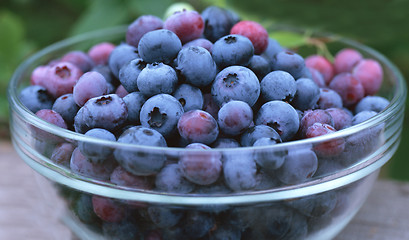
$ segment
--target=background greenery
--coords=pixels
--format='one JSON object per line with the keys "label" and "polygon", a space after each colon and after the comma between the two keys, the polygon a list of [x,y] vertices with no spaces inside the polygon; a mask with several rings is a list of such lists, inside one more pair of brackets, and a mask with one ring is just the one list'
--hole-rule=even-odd
{"label": "background greenery", "polygon": [[[92,30],[110,27],[122,24],[128,24],[142,14],[151,14],[162,16],[169,5],[176,1],[173,0],[3,0],[0,3],[0,135],[4,138],[8,137],[8,109],[6,95],[6,86],[14,70],[21,61],[34,52],[50,44],[68,37]],[[349,37],[359,41],[376,49],[392,60],[404,74],[405,78],[409,80],[409,15],[407,11],[409,4],[409,0],[342,0],[295,0],[291,1],[279,0],[187,0],[197,11],[201,11],[207,6],[213,4],[234,9],[244,18],[259,21],[266,26],[272,23],[298,26],[320,31],[331,32]],[[409,180],[409,150],[407,146],[409,142],[408,110],[407,108],[401,145],[394,159],[387,165],[385,174],[389,177],[397,179]],[[281,35],[280,38],[286,40],[288,45],[295,45],[303,40],[295,36]]]}

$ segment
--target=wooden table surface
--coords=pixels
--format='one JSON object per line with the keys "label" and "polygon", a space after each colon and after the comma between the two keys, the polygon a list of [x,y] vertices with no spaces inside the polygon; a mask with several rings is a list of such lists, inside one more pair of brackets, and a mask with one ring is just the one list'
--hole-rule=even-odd
{"label": "wooden table surface", "polygon": [[[0,240],[68,240],[74,238],[66,226],[59,221],[59,216],[62,211],[61,205],[57,204],[49,185],[39,189],[39,184],[43,185],[48,183],[44,178],[35,172],[22,161],[13,149],[10,143],[2,141],[0,145]],[[386,180],[378,180],[365,204],[348,226],[334,239],[336,240],[402,240],[409,239],[409,183]]]}

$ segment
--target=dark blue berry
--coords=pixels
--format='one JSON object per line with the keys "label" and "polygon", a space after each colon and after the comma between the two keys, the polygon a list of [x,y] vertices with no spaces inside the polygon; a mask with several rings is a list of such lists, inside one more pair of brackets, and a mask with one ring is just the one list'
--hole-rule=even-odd
{"label": "dark blue berry", "polygon": [[[270,172],[273,170],[280,168],[284,162],[285,156],[287,155],[287,151],[285,150],[271,150],[267,148],[259,148],[261,149],[256,149],[254,153],[254,158],[257,164],[265,170]],[[277,144],[280,143],[277,139],[264,137],[260,138],[254,142],[253,146],[255,147],[268,146],[272,146]]]}
{"label": "dark blue berry", "polygon": [[286,184],[296,184],[300,183],[305,182],[312,178],[316,171],[318,167],[318,159],[316,155],[313,151],[309,149],[304,147],[305,148],[294,149],[290,149],[281,168],[277,172],[277,176],[279,180]]}
{"label": "dark blue berry", "polygon": [[225,182],[228,187],[234,191],[244,191],[253,189],[257,183],[256,172],[257,174],[257,167],[251,153],[248,152],[246,153],[239,152],[238,154],[233,154],[229,153],[224,156],[223,167],[223,174]]}
{"label": "dark blue berry", "polygon": [[217,71],[217,67],[210,53],[205,49],[201,47],[192,46],[192,47],[183,48],[178,54],[177,59],[177,69],[184,78],[185,78],[186,82],[198,87],[208,86],[214,79],[216,75]]}
{"label": "dark blue berry", "polygon": [[171,135],[172,133],[176,131],[176,127],[181,116],[183,115],[184,111],[182,106],[178,100],[172,96],[167,94],[158,94],[148,99],[142,106],[140,113],[140,119],[142,126],[148,127],[154,129],[166,137]]}
{"label": "dark blue berry", "polygon": [[52,110],[59,113],[65,121],[66,123],[70,125],[74,123],[74,119],[79,109],[79,107],[75,102],[73,96],[73,94],[65,94],[56,99],[52,107]]}
{"label": "dark blue berry", "polygon": [[159,17],[151,15],[142,15],[135,20],[130,24],[129,25],[126,34],[126,42],[131,45],[137,47],[141,38],[142,38],[144,34],[151,31],[161,29],[163,28],[163,22]]}
{"label": "dark blue berry", "polygon": [[128,117],[127,119],[128,123],[136,125],[140,123],[140,111],[142,107],[142,106],[146,100],[145,96],[142,93],[138,92],[132,92],[123,97],[123,101],[124,101],[127,107],[128,113]]}
{"label": "dark blue berry", "polygon": [[379,112],[385,109],[389,104],[389,100],[386,99],[386,98],[379,96],[367,96],[365,97],[359,101],[355,108],[355,113],[358,113],[362,111],[372,111]]}
{"label": "dark blue berry", "polygon": [[163,62],[168,64],[172,62],[176,58],[178,53],[182,49],[182,44],[180,40],[176,34],[168,30],[164,29],[160,29],[158,30],[150,31],[143,35],[139,42],[138,47],[138,52],[142,59],[146,62],[150,63],[159,62]]}
{"label": "dark blue berry", "polygon": [[342,108],[343,106],[342,99],[340,95],[336,92],[335,91],[328,88],[320,88],[320,92],[318,102],[317,101],[318,108],[322,109],[335,108]]}
{"label": "dark blue berry", "polygon": [[281,51],[276,54],[274,58],[273,65],[273,70],[282,70],[288,72],[296,79],[300,78],[304,72],[305,64],[303,57],[302,57],[296,53],[289,51]]}
{"label": "dark blue berry", "polygon": [[185,112],[187,112],[191,110],[199,109],[203,109],[204,100],[202,92],[200,89],[189,84],[180,84],[172,95],[180,102],[183,107]]}
{"label": "dark blue berry", "polygon": [[365,110],[356,114],[352,119],[352,125],[356,125],[361,123],[371,118],[377,114],[377,112],[369,110]]}
{"label": "dark blue berry", "polygon": [[201,14],[204,21],[205,26],[204,27],[204,36],[213,43],[222,37],[229,34],[232,27],[238,21],[237,17],[228,10],[221,8],[217,6],[208,6]]}
{"label": "dark blue berry", "polygon": [[35,113],[42,109],[50,109],[52,108],[54,99],[50,96],[45,88],[41,86],[36,85],[32,85],[25,88],[20,92],[19,97],[20,100],[23,104],[25,106],[31,111]]}
{"label": "dark blue berry", "polygon": [[270,72],[271,72],[271,64],[264,58],[259,55],[254,55],[250,60],[247,67],[253,71],[256,75],[260,81]]}
{"label": "dark blue berry", "polygon": [[[117,148],[114,152],[115,157],[119,163],[124,169],[133,174],[139,176],[145,176],[155,174],[159,172],[163,166],[166,160],[164,153],[154,153],[147,149],[148,150],[129,148],[131,149],[123,148]],[[128,129],[124,131],[118,139],[118,143],[124,143],[138,145],[148,146],[165,147],[167,146],[166,141],[162,135],[158,132],[156,130],[140,126],[136,126]]]}
{"label": "dark blue berry", "polygon": [[[84,142],[80,141],[82,142],[79,142],[78,146],[82,154],[87,157],[89,161],[96,163],[99,163],[104,161],[112,155],[113,149],[109,147],[104,144],[98,143]],[[91,137],[104,140],[112,141],[116,141],[116,137],[110,132],[104,129],[99,128],[95,128],[86,132],[85,135]]]}
{"label": "dark blue berry", "polygon": [[261,95],[265,101],[279,100],[287,102],[291,102],[296,94],[297,88],[296,82],[292,75],[287,72],[278,70],[279,71],[273,71],[267,74],[262,80],[260,84],[261,90]]}
{"label": "dark blue berry", "polygon": [[297,89],[296,93],[292,102],[291,103],[294,107],[300,110],[314,109],[317,105],[317,103],[320,97],[320,90],[318,86],[313,80],[306,78],[301,78],[296,81]]}
{"label": "dark blue berry", "polygon": [[170,94],[175,91],[178,79],[176,72],[173,68],[168,65],[161,63],[153,63],[147,65],[140,73],[137,79],[137,85],[140,92],[146,96],[150,97],[154,95],[163,93],[164,94]]}
{"label": "dark blue berry", "polygon": [[121,68],[129,62],[134,59],[139,58],[138,50],[136,47],[123,43],[119,45],[115,47],[115,48],[111,53],[108,60],[108,65],[111,70],[112,74],[117,78],[119,77],[119,72]]}
{"label": "dark blue berry", "polygon": [[260,109],[257,115],[255,122],[256,125],[267,125],[275,129],[280,136],[283,141],[288,141],[292,139],[296,134],[299,128],[300,123],[298,114],[296,110],[289,104],[285,102],[276,100],[265,103]]}
{"label": "dark blue berry", "polygon": [[268,61],[271,66],[274,62],[275,62],[274,57],[276,54],[284,50],[283,48],[277,40],[270,38],[268,43],[267,48],[261,55],[263,57]]}
{"label": "dark blue berry", "polygon": [[147,64],[141,58],[137,58],[132,60],[120,68],[119,75],[119,80],[121,84],[129,93],[132,92],[138,91],[137,79],[141,72],[146,66]]}
{"label": "dark blue berry", "polygon": [[240,35],[236,35],[228,35],[221,38],[214,43],[212,50],[212,55],[215,62],[219,68],[223,68],[234,65],[247,66],[254,53],[254,48],[252,42],[246,37]]}
{"label": "dark blue berry", "polygon": [[213,98],[220,107],[231,100],[238,100],[246,102],[248,105],[253,106],[257,101],[259,97],[260,93],[260,84],[258,79],[256,75],[249,69],[245,67],[239,66],[231,66],[224,69],[218,73],[213,83],[211,91]]}
{"label": "dark blue berry", "polygon": [[162,169],[156,176],[155,185],[157,190],[162,192],[173,193],[188,193],[194,191],[195,185],[184,177],[180,169],[178,164],[169,164],[162,168]]}
{"label": "dark blue berry", "polygon": [[264,137],[271,138],[278,142],[281,142],[281,138],[279,134],[272,128],[266,125],[257,125],[255,126],[249,127],[241,136],[240,142],[241,146],[253,146],[254,142],[255,142],[259,139]]}
{"label": "dark blue berry", "polygon": [[183,212],[179,210],[160,206],[152,206],[147,209],[147,211],[151,221],[158,227],[161,228],[169,228],[174,226],[179,223],[179,222],[183,216]]}

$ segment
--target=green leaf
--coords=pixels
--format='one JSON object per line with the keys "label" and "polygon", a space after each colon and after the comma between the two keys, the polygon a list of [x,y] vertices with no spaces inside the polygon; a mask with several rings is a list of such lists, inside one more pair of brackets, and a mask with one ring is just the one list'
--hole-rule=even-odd
{"label": "green leaf", "polygon": [[98,1],[94,0],[86,11],[82,14],[80,18],[75,24],[72,29],[70,33],[71,36],[99,29],[107,28],[127,23],[128,15],[127,7],[122,1],[100,0]]}
{"label": "green leaf", "polygon": [[284,31],[276,31],[269,34],[270,37],[277,40],[283,47],[292,48],[301,46],[306,44],[307,42],[307,37],[302,34],[292,32]]}
{"label": "green leaf", "polygon": [[164,16],[165,13],[167,9],[174,1],[172,0],[140,0],[136,1],[134,0],[130,0],[129,3],[129,7],[139,15],[147,15],[145,14],[154,15],[160,17]]}

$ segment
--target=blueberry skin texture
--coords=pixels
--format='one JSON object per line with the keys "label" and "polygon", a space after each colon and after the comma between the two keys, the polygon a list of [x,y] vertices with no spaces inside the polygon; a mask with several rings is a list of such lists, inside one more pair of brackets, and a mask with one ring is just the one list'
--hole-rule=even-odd
{"label": "blueberry skin texture", "polygon": [[254,47],[251,41],[246,37],[239,35],[232,34],[223,37],[216,41],[213,46],[212,51],[212,55],[215,62],[217,66],[221,69],[226,67],[235,65],[246,66],[254,54]]}
{"label": "blueberry skin texture", "polygon": [[301,78],[296,81],[297,89],[296,93],[292,102],[291,103],[294,107],[300,110],[314,109],[317,105],[317,103],[320,97],[320,90],[318,86],[313,80],[306,78]]}
{"label": "blueberry skin texture", "polygon": [[146,96],[150,97],[154,95],[163,93],[170,94],[175,91],[178,80],[178,77],[175,70],[171,67],[165,64],[161,63],[154,63],[152,64],[148,64],[140,73],[137,79],[137,85],[140,92]]}
{"label": "blueberry skin texture", "polygon": [[295,79],[302,77],[304,71],[305,65],[305,63],[304,58],[297,54],[293,52],[289,51],[281,51],[274,56],[273,69],[274,70],[280,70],[285,71],[291,74],[294,78]]}
{"label": "blueberry skin texture", "polygon": [[239,21],[232,13],[225,9],[215,6],[208,6],[201,14],[205,24],[204,31],[204,36],[213,43],[222,37],[229,34],[232,27],[235,23]]}
{"label": "blueberry skin texture", "polygon": [[74,99],[78,106],[82,107],[90,98],[96,97],[108,94],[108,88],[106,80],[103,75],[98,72],[91,71],[85,73],[80,77],[76,83],[73,88],[73,92],[72,92]]}
{"label": "blueberry skin texture", "polygon": [[385,98],[378,96],[367,96],[365,97],[359,101],[355,108],[355,112],[356,114],[363,111],[372,111],[379,112],[383,110],[388,106],[390,102]]}
{"label": "blueberry skin texture", "polygon": [[274,57],[276,54],[282,51],[284,51],[284,48],[279,44],[277,40],[270,38],[266,49],[260,56],[261,56],[266,59],[269,63],[271,65],[275,62]]}
{"label": "blueberry skin texture", "polygon": [[127,107],[128,111],[128,116],[127,121],[128,123],[137,125],[140,124],[140,111],[142,107],[142,106],[146,100],[146,98],[142,93],[138,92],[132,92],[123,97],[123,101],[124,101]]}
{"label": "blueberry skin texture", "polygon": [[315,153],[311,150],[307,148],[300,148],[298,149],[290,149],[281,168],[277,172],[277,176],[280,181],[286,184],[296,184],[304,182],[312,178],[318,167],[318,159]]}
{"label": "blueberry skin texture", "polygon": [[158,206],[152,206],[147,208],[148,215],[150,219],[154,224],[155,225],[160,228],[169,228],[175,226],[180,221],[183,216],[183,212],[179,210]]}
{"label": "blueberry skin texture", "polygon": [[157,190],[169,193],[187,193],[192,192],[195,188],[195,184],[189,181],[184,177],[178,164],[173,163],[165,166],[156,176],[155,181],[155,185]]}
{"label": "blueberry skin texture", "polygon": [[259,125],[263,124],[271,127],[277,131],[283,141],[288,141],[292,139],[296,134],[300,126],[300,122],[298,114],[296,110],[289,104],[285,102],[275,100],[265,103],[260,109],[256,117],[255,124]]}
{"label": "blueberry skin texture", "polygon": [[180,84],[172,95],[181,103],[183,107],[185,112],[192,110],[198,109],[202,109],[203,108],[204,100],[202,92],[200,89],[189,84]]}
{"label": "blueberry skin texture", "polygon": [[[113,150],[105,145],[102,145],[93,143],[83,142],[79,142],[78,147],[82,154],[88,158],[88,160],[94,163],[101,163],[111,156]],[[104,129],[99,128],[95,128],[86,132],[85,135],[90,137],[111,141],[116,141],[116,137],[110,132]]]}
{"label": "blueberry skin texture", "polygon": [[125,43],[122,43],[116,47],[115,48],[111,53],[108,60],[108,65],[111,70],[112,74],[117,78],[119,78],[119,72],[122,67],[130,61],[134,59],[139,58],[138,50],[136,47],[129,45]]}
{"label": "blueberry skin texture", "polygon": [[261,95],[265,101],[279,100],[288,102],[292,101],[296,93],[297,89],[297,85],[295,79],[288,72],[277,70],[278,71],[273,71],[267,74],[262,80],[260,84],[261,90]]}
{"label": "blueberry skin texture", "polygon": [[282,142],[280,135],[278,134],[276,130],[266,125],[257,125],[249,128],[241,135],[240,142],[241,146],[245,147],[252,146],[258,139],[266,137],[269,138],[273,139],[277,142]]}
{"label": "blueberry skin texture", "polygon": [[356,114],[352,119],[352,125],[356,125],[361,123],[369,119],[377,114],[377,112],[370,110],[365,110]]}
{"label": "blueberry skin texture", "polygon": [[183,115],[184,111],[182,106],[178,100],[172,96],[167,94],[158,94],[148,99],[142,106],[140,113],[140,117],[141,125],[147,127],[154,129],[160,133],[165,137],[169,136],[176,131],[176,127],[178,123],[180,117]]}
{"label": "blueberry skin texture", "polygon": [[338,93],[331,89],[327,88],[320,88],[320,97],[317,103],[318,107],[318,108],[322,109],[335,108],[342,108],[343,106],[342,99],[340,95]]}
{"label": "blueberry skin texture", "polygon": [[32,85],[25,88],[20,92],[19,97],[20,100],[23,104],[25,106],[31,111],[34,113],[42,109],[51,109],[53,105],[54,99],[50,96],[45,88],[41,86],[37,85]]}
{"label": "blueberry skin texture", "polygon": [[58,112],[67,124],[70,125],[74,123],[74,120],[75,116],[80,108],[75,102],[72,93],[68,93],[64,95],[63,95],[56,99],[53,105],[52,110]]}
{"label": "blueberry skin texture", "polygon": [[89,130],[93,128],[102,128],[112,132],[121,128],[126,122],[128,115],[127,107],[124,101],[118,95],[114,94],[110,94],[103,96],[92,98],[86,102],[84,106],[80,108],[75,117],[74,122],[74,127],[76,132],[84,133]]}
{"label": "blueberry skin texture", "polygon": [[126,90],[128,93],[138,91],[137,79],[142,70],[146,67],[147,63],[142,60],[142,58],[137,58],[132,60],[123,66],[119,71],[119,80],[122,85]]}
{"label": "blueberry skin texture", "polygon": [[[116,148],[114,152],[114,155],[119,164],[126,170],[131,173],[138,176],[147,176],[158,173],[163,166],[166,160],[166,156],[162,153],[149,153],[149,150],[143,150],[139,151],[136,149]],[[165,139],[160,133],[153,129],[141,126],[136,126],[128,129],[118,138],[118,143],[125,143],[137,145],[151,146],[162,147],[168,147]]]}
{"label": "blueberry skin texture", "polygon": [[176,68],[185,79],[186,82],[191,84],[197,87],[203,87],[209,85],[214,79],[217,73],[217,68],[216,64],[211,55],[207,50],[201,47],[192,46],[190,47],[184,48],[178,53],[177,60],[177,66]]}
{"label": "blueberry skin texture", "polygon": [[[281,151],[264,149],[262,150],[255,150],[254,155],[255,162],[265,170],[269,172],[276,169],[280,168],[284,162],[285,156],[287,155],[287,151],[285,150],[279,150]],[[263,137],[263,138],[258,139],[254,142],[253,146],[257,147],[262,146],[271,146],[275,145],[279,143],[276,139]]]}
{"label": "blueberry skin texture", "polygon": [[143,35],[150,31],[160,29],[164,28],[163,27],[163,22],[159,17],[151,15],[142,15],[135,20],[128,26],[126,34],[126,42],[130,45],[137,47],[138,47],[139,42]]}
{"label": "blueberry skin texture", "polygon": [[264,58],[259,55],[254,55],[250,60],[247,66],[250,69],[254,72],[260,81],[270,72],[271,72],[271,64]]}
{"label": "blueberry skin texture", "polygon": [[185,235],[185,239],[198,239],[205,236],[211,229],[214,225],[215,221],[214,217],[210,214],[204,212],[194,211],[193,210],[187,212],[185,218],[181,221],[181,226],[183,226],[183,231]]}
{"label": "blueberry skin texture", "polygon": [[213,98],[218,105],[221,106],[231,100],[235,100],[244,101],[252,107],[257,101],[260,95],[260,83],[256,75],[249,69],[245,67],[239,66],[231,66],[224,69],[216,75],[216,77],[212,85],[211,92]]}
{"label": "blueberry skin texture", "polygon": [[256,187],[257,181],[256,176],[257,170],[257,166],[252,156],[252,152],[248,153],[240,153],[236,155],[228,155],[230,156],[225,155],[223,163],[223,174],[226,185],[232,190],[237,192],[250,190]]}
{"label": "blueberry skin texture", "polygon": [[250,106],[246,103],[242,101],[235,101],[233,100],[223,105],[220,109],[218,113],[218,124],[221,131],[228,135],[234,136],[240,134],[246,130],[250,126],[253,121],[253,112]]}
{"label": "blueberry skin texture", "polygon": [[209,113],[201,110],[192,110],[183,114],[179,120],[177,126],[178,131],[183,140],[189,143],[197,143],[210,144],[216,140],[219,134],[219,130],[217,122]]}
{"label": "blueberry skin texture", "polygon": [[176,58],[178,53],[182,49],[182,44],[180,40],[175,33],[165,29],[160,29],[158,30],[151,31],[142,36],[139,42],[138,47],[138,52],[143,60],[149,63],[159,62],[170,63]]}

